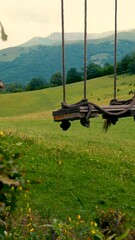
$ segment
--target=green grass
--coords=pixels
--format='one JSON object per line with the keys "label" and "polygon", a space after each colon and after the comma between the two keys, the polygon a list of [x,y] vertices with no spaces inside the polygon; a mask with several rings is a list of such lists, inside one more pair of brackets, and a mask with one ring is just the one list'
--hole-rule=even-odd
{"label": "green grass", "polygon": [[[43,218],[55,218],[64,219],[69,216],[76,216],[78,213],[88,220],[94,216],[97,208],[105,210],[111,209],[118,209],[129,214],[133,218],[135,215],[135,160],[134,155],[135,137],[134,132],[135,124],[132,118],[121,119],[105,133],[102,129],[103,119],[99,118],[91,120],[91,129],[83,128],[78,121],[73,122],[71,128],[65,132],[61,130],[58,123],[53,122],[52,116],[52,111],[60,108],[60,104],[62,100],[62,87],[47,89],[39,91],[1,95],[1,108],[0,129],[11,134],[7,138],[10,147],[10,142],[14,142],[15,151],[23,152],[19,164],[25,171],[25,179],[30,181],[31,184],[27,184],[29,189],[30,202],[33,211]],[[107,104],[113,96],[113,78],[110,76],[89,81],[87,82],[89,100],[101,104]],[[119,99],[133,97],[128,95],[130,90],[134,91],[134,75],[132,76],[119,76],[117,81],[119,90],[118,95]],[[83,83],[72,84],[67,86],[67,102],[72,103],[79,101],[83,98]],[[24,199],[21,197],[18,208],[26,204]]]}

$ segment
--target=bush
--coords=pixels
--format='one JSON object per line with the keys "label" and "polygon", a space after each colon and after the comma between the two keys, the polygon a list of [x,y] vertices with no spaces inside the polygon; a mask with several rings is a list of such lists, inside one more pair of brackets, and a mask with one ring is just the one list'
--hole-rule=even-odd
{"label": "bush", "polygon": [[17,164],[17,160],[20,156],[20,154],[18,153],[8,152],[8,146],[6,141],[6,137],[2,130],[1,132],[0,130],[0,238],[4,237],[11,230],[11,226],[10,217],[16,206],[16,200],[18,193],[18,192],[20,185],[20,179],[21,175],[18,168]]}

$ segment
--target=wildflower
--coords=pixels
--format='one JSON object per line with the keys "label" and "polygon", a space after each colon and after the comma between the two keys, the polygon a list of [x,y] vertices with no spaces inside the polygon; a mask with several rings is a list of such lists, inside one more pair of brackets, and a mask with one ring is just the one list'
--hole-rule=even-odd
{"label": "wildflower", "polygon": [[8,235],[7,231],[4,231],[4,235],[7,236],[8,236]]}
{"label": "wildflower", "polygon": [[22,144],[22,142],[20,142],[16,143],[17,146],[21,146]]}
{"label": "wildflower", "polygon": [[22,191],[22,186],[19,186],[19,190]]}
{"label": "wildflower", "polygon": [[28,226],[27,227],[31,226],[31,223],[30,223],[26,225]]}
{"label": "wildflower", "polygon": [[32,212],[31,211],[31,208],[28,208],[28,213]]}
{"label": "wildflower", "polygon": [[94,222],[90,222],[90,225],[93,226]]}
{"label": "wildflower", "polygon": [[4,135],[3,131],[0,131],[0,135],[1,137],[5,137],[5,133]]}
{"label": "wildflower", "polygon": [[27,180],[28,185],[30,182],[30,180]]}
{"label": "wildflower", "polygon": [[94,235],[96,232],[93,230],[91,230],[92,235]]}
{"label": "wildflower", "polygon": [[73,221],[72,220],[71,217],[68,218],[69,222]]}
{"label": "wildflower", "polygon": [[58,164],[59,165],[63,164],[62,163],[59,159]]}
{"label": "wildflower", "polygon": [[81,218],[81,216],[79,215],[77,215],[77,219],[80,220]]}
{"label": "wildflower", "polygon": [[94,226],[97,227],[97,223],[95,222],[94,221]]}
{"label": "wildflower", "polygon": [[29,232],[32,232],[36,229],[33,228],[29,230],[31,231]]}

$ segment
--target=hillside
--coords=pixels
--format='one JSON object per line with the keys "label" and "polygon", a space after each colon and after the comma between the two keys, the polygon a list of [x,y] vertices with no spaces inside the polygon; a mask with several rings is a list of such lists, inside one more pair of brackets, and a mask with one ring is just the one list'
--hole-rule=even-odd
{"label": "hillside", "polygon": [[[33,115],[34,116],[40,115],[44,117],[45,114],[47,118],[51,118],[52,110],[55,110],[61,107],[62,97],[62,87],[50,88],[42,90],[10,94],[0,94],[1,100],[1,110],[0,117],[17,117]],[[112,75],[103,77],[87,81],[87,98],[91,101],[95,102],[99,105],[108,105],[110,101],[113,97],[113,76]],[[135,75],[119,75],[117,82],[117,89],[120,89],[117,92],[117,99],[128,99],[132,97],[133,94],[129,95],[130,92],[134,92],[135,88]],[[83,81],[78,83],[66,85],[66,99],[67,103],[71,104],[80,101],[83,97]]]}
{"label": "hillside", "polygon": [[[34,77],[41,76],[48,81],[53,74],[59,71],[61,72],[61,47],[60,42],[55,41],[52,45],[48,45],[45,41],[45,45],[41,43],[37,37],[36,39],[31,42],[32,47],[26,44],[27,48],[24,45],[16,47],[5,49],[0,51],[0,67],[1,71],[0,74],[0,78],[6,83],[15,82],[21,82],[22,84],[26,84]],[[102,65],[109,63],[113,64],[114,60],[114,37],[115,36],[111,35],[106,37],[92,40],[88,40],[87,49],[87,55],[88,63],[93,62]],[[65,49],[65,55],[66,71],[68,71],[71,67],[75,67],[78,71],[82,71],[83,63],[83,53],[84,45],[82,40],[74,40],[82,37],[81,33],[76,33],[72,39],[70,35],[67,35],[70,40],[66,42]],[[119,33],[117,52],[117,61],[119,61],[127,54],[129,54],[135,51],[135,31],[128,32],[124,32]],[[56,37],[53,37],[56,41],[61,36],[56,33]],[[51,38],[51,36],[47,38]]]}

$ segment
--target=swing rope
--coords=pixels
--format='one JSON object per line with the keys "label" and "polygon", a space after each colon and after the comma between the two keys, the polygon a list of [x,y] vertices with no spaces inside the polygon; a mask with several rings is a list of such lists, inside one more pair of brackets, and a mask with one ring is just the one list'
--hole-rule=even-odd
{"label": "swing rope", "polygon": [[87,0],[85,0],[84,3],[84,99],[86,99],[86,88],[87,74]]}
{"label": "swing rope", "polygon": [[[61,19],[62,35],[62,77],[63,93],[63,103],[67,102],[66,101],[66,86],[65,69],[65,38],[64,34],[65,36],[64,23],[64,0],[61,0]],[[84,0],[84,99],[86,99],[86,90],[87,74],[87,0]]]}
{"label": "swing rope", "polygon": [[64,0],[61,0],[61,18],[62,34],[62,75],[63,91],[63,103],[67,102],[66,101],[66,89],[65,84],[66,86],[65,73],[65,46],[64,31]]}
{"label": "swing rope", "polygon": [[116,101],[116,86],[117,72],[117,0],[115,0],[115,27],[114,42],[114,98]]}

